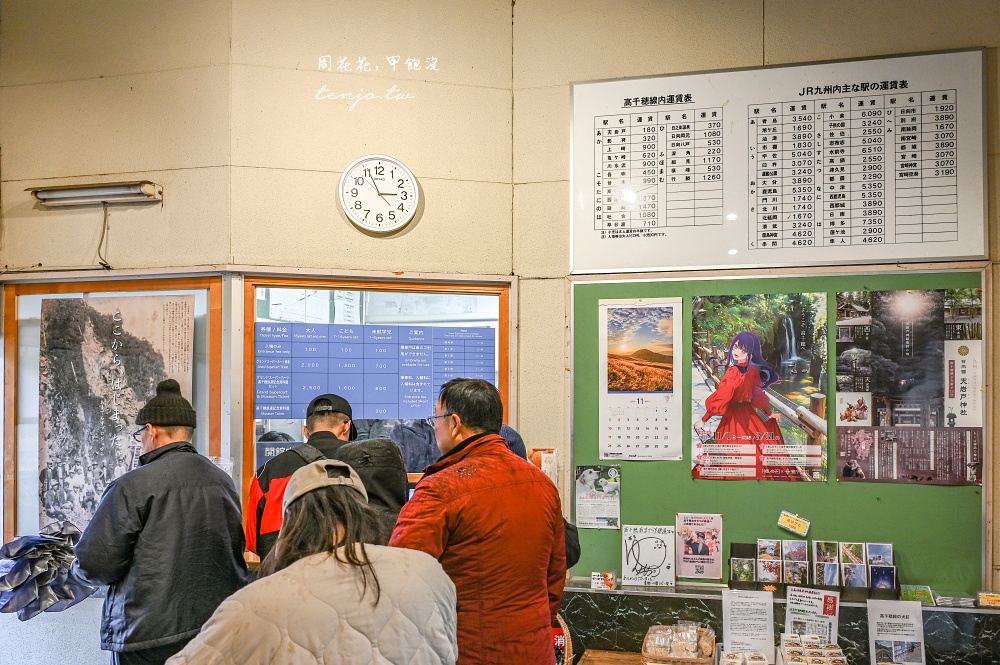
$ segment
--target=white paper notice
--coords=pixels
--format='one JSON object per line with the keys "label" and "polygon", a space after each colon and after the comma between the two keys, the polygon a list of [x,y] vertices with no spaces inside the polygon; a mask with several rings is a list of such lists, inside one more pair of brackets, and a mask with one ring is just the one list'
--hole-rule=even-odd
{"label": "white paper notice", "polygon": [[773,594],[768,592],[723,590],[722,594],[723,598],[723,640],[726,651],[747,652],[759,651],[767,658],[769,663],[775,663],[773,611]]}
{"label": "white paper notice", "polygon": [[788,587],[787,595],[785,633],[819,635],[823,644],[836,644],[838,640],[839,600],[840,592],[798,587]]}
{"label": "white paper notice", "polygon": [[621,470],[618,465],[610,466],[576,466],[576,482],[575,486],[577,517],[577,526],[581,528],[620,529]]}
{"label": "white paper notice", "polygon": [[871,662],[882,665],[901,664],[913,665],[926,663],[925,657],[921,603],[914,601],[897,601],[867,600],[870,653]]}
{"label": "white paper notice", "polygon": [[622,573],[621,584],[626,585],[659,586],[675,586],[674,553],[674,526],[644,526],[624,525],[622,533]]}
{"label": "white paper notice", "polygon": [[682,460],[683,444],[680,427],[684,397],[679,373],[675,372],[675,352],[685,348],[681,320],[682,298],[661,298],[630,300],[600,300],[599,305],[599,397],[600,459]]}

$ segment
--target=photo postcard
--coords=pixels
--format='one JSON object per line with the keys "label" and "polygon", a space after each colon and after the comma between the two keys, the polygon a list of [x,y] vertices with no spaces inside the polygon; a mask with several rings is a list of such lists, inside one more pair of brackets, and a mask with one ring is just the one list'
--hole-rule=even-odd
{"label": "photo postcard", "polygon": [[813,559],[815,563],[839,563],[839,543],[836,541],[821,541],[817,540],[813,542]]}
{"label": "photo postcard", "polygon": [[803,561],[796,561],[784,560],[783,565],[784,572],[783,579],[784,583],[789,584],[803,586],[809,584],[809,574],[808,563]]}
{"label": "photo postcard", "polygon": [[757,559],[757,582],[772,582],[776,583],[781,581],[782,564],[780,560],[765,560]]}
{"label": "photo postcard", "polygon": [[863,565],[867,563],[865,553],[865,543],[860,543],[840,542],[840,556],[842,564],[861,564]]}
{"label": "photo postcard", "polygon": [[787,561],[795,561],[808,562],[808,542],[805,540],[782,540],[783,558]]}
{"label": "photo postcard", "polygon": [[868,564],[881,566],[886,565],[894,565],[893,558],[893,545],[888,543],[867,543],[866,550]]}
{"label": "photo postcard", "polygon": [[896,584],[896,567],[891,565],[872,565],[870,568],[870,586],[873,588],[894,589]]}
{"label": "photo postcard", "polygon": [[819,585],[834,586],[839,586],[840,582],[839,575],[839,564],[832,562],[825,563],[814,563],[814,583]]}
{"label": "photo postcard", "polygon": [[781,540],[775,539],[757,539],[757,558],[767,560],[778,560],[782,559],[781,552]]}
{"label": "photo postcard", "polygon": [[842,565],[842,572],[843,586],[850,587],[864,587],[868,586],[866,577],[867,577],[866,564],[846,563]]}
{"label": "photo postcard", "polygon": [[730,581],[751,582],[755,581],[755,575],[756,559],[748,558],[730,558],[730,564],[731,568],[730,577]]}

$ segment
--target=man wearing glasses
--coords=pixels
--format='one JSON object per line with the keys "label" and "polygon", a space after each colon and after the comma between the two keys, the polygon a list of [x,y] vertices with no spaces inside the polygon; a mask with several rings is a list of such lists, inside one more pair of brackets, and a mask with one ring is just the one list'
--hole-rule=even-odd
{"label": "man wearing glasses", "polygon": [[155,396],[139,411],[136,421],[141,427],[133,436],[143,446],[140,466],[109,483],[94,515],[75,549],[77,570],[91,583],[109,586],[102,615],[101,648],[112,652],[111,665],[162,664],[193,638],[222,601],[245,584],[247,572],[239,495],[231,478],[198,452],[191,442],[197,415],[173,378],[159,383]]}
{"label": "man wearing glasses", "polygon": [[402,508],[389,545],[421,550],[437,558],[457,588],[459,665],[530,663],[534,665],[552,665],[555,660],[551,625],[562,599],[566,567],[563,520],[557,488],[542,471],[509,450],[500,433],[504,406],[495,387],[482,379],[453,379],[442,386],[432,422],[442,458],[427,468],[410,501]]}

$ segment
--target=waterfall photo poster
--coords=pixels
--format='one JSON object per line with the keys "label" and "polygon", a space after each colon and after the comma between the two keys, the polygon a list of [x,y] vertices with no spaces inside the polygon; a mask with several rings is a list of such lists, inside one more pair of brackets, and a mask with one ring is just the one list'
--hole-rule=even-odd
{"label": "waterfall photo poster", "polygon": [[144,403],[154,396],[157,383],[169,377],[179,381],[183,396],[192,398],[194,322],[195,295],[146,296],[49,299],[42,302],[39,373],[39,475],[40,481],[39,526],[67,519],[80,529],[86,528],[108,483],[137,465],[141,446],[133,441],[136,415]]}
{"label": "waterfall photo poster", "polygon": [[827,298],[825,293],[793,293],[716,296],[697,296],[692,299],[692,354],[691,395],[693,431],[691,435],[693,478],[723,480],[821,481],[827,480],[826,423]]}

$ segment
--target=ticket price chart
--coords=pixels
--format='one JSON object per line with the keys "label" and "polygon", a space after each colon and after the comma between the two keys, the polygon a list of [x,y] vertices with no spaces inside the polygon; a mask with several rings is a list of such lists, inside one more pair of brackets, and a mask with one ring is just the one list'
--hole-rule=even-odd
{"label": "ticket price chart", "polygon": [[754,105],[749,108],[750,212],[755,223],[749,242],[750,249],[956,241],[959,233],[957,171],[958,100],[956,90],[918,92],[899,91],[890,94]]}
{"label": "ticket price chart", "polygon": [[450,379],[461,377],[485,379],[496,385],[496,330],[491,328],[257,322],[255,332],[255,418],[304,418],[307,405],[316,396],[328,392],[340,395],[351,403],[354,419],[425,418],[433,414],[435,402],[442,385]]}
{"label": "ticket price chart", "polygon": [[952,52],[575,83],[571,87],[571,273],[576,274],[643,272],[729,268],[791,267],[965,260],[986,258],[986,120],[983,48]]}
{"label": "ticket price chart", "polygon": [[687,109],[595,117],[595,185],[594,228],[604,237],[622,235],[625,231],[654,229],[666,227],[720,225],[723,220],[722,176],[723,166],[723,115],[721,107],[704,109]]}

